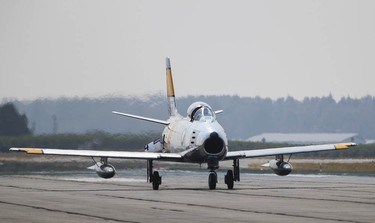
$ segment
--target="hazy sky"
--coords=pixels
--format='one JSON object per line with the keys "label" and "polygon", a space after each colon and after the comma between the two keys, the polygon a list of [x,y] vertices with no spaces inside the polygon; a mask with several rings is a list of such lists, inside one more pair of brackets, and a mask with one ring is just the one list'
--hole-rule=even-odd
{"label": "hazy sky", "polygon": [[190,1],[66,1],[0,0],[0,98],[33,99],[40,97],[80,96],[137,95],[165,92],[165,56],[171,58],[177,96],[196,95],[223,95],[258,96],[275,98],[291,96],[301,100],[305,97],[333,95],[336,100],[343,96],[359,97],[375,94],[375,1],[278,1]]}

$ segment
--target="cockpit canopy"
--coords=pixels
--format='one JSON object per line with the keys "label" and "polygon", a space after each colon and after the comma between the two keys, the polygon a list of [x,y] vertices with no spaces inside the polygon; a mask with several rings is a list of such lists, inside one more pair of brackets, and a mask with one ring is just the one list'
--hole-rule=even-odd
{"label": "cockpit canopy", "polygon": [[216,119],[215,114],[212,110],[212,108],[207,104],[203,102],[196,102],[189,106],[189,107],[187,111],[188,116],[191,120],[192,121],[198,121],[202,119],[203,118],[205,118],[205,120],[209,119],[213,120]]}

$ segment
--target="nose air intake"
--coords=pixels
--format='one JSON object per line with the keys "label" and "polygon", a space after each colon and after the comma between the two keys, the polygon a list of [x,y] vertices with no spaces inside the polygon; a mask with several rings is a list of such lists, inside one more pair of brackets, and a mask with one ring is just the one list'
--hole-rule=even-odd
{"label": "nose air intake", "polygon": [[209,137],[205,140],[204,144],[204,148],[206,152],[206,153],[211,154],[217,154],[221,152],[222,152],[224,146],[224,142],[222,138],[221,139],[217,132],[212,132]]}

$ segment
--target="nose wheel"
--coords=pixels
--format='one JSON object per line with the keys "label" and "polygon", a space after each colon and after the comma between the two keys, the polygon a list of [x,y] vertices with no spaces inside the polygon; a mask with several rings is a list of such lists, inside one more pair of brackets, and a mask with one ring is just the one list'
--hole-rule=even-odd
{"label": "nose wheel", "polygon": [[210,191],[211,190],[212,190],[216,189],[217,177],[217,175],[215,171],[211,171],[209,174],[208,183]]}

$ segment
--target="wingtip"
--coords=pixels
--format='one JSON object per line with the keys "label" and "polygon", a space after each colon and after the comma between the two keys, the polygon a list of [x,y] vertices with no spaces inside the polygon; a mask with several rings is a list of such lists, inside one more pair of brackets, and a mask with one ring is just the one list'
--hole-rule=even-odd
{"label": "wingtip", "polygon": [[43,154],[43,149],[39,148],[17,148],[13,147],[9,149],[9,151],[22,152],[24,152],[28,154]]}
{"label": "wingtip", "polygon": [[358,145],[355,143],[340,143],[335,145],[335,149],[338,150],[349,149],[350,147],[354,147]]}

